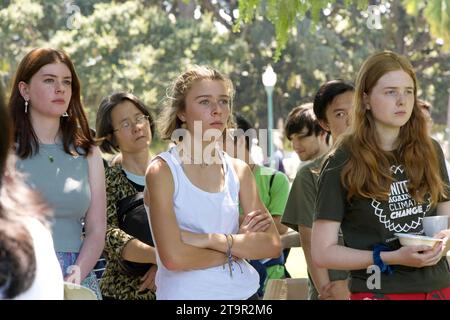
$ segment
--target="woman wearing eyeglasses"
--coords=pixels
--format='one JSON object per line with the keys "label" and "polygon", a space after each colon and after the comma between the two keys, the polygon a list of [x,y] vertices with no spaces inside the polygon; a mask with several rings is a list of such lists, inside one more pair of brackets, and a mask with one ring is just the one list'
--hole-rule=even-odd
{"label": "woman wearing eyeglasses", "polygon": [[[118,299],[122,300],[139,299],[154,299],[156,266],[156,258],[141,194],[145,185],[145,172],[150,160],[149,147],[152,141],[153,123],[152,117],[147,108],[137,97],[130,93],[118,92],[103,99],[98,110],[96,122],[97,134],[101,141],[100,147],[103,152],[111,154],[119,152],[121,162],[105,169],[107,201],[107,226],[105,252],[107,265],[100,284],[104,299]],[[145,221],[132,220],[143,217]]]}

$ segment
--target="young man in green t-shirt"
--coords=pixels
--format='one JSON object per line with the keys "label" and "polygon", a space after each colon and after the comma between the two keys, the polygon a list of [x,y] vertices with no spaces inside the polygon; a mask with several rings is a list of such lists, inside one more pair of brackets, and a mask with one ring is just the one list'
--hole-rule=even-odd
{"label": "young man in green t-shirt", "polygon": [[[277,229],[280,235],[286,234],[288,228],[281,223],[281,217],[284,211],[290,188],[287,176],[283,173],[272,168],[258,165],[252,161],[250,151],[250,138],[251,134],[254,129],[250,122],[240,115],[235,115],[237,127],[240,131],[235,133],[232,141],[225,141],[233,144],[233,148],[224,147],[226,151],[234,149],[231,156],[239,158],[247,163],[253,172],[260,198],[270,213]],[[257,293],[262,297],[264,293],[264,289],[268,279],[280,279],[285,277],[285,258],[282,253],[279,258],[274,259],[252,260],[250,262],[257,270],[260,275],[260,289]]]}
{"label": "young man in green t-shirt", "polygon": [[292,141],[294,149],[302,161],[311,161],[300,168],[294,180],[283,217],[281,222],[300,232],[300,238],[308,269],[309,283],[309,300],[324,299],[348,299],[349,293],[347,286],[347,272],[319,268],[313,264],[311,254],[311,236],[314,212],[315,200],[317,193],[317,180],[323,157],[328,151],[328,138],[329,133],[334,141],[346,130],[349,124],[349,116],[352,106],[353,93],[354,89],[352,85],[340,80],[333,80],[322,85],[315,97],[314,104],[306,105],[295,108],[291,111],[286,122],[285,131],[288,139]]}

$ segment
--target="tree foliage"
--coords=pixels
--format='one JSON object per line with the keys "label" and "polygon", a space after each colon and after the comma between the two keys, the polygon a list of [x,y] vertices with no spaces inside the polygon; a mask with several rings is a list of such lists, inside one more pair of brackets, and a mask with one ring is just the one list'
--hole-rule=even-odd
{"label": "tree foliage", "polygon": [[[88,14],[80,16],[78,28],[71,30],[66,27],[68,15],[64,13],[64,4],[54,8],[49,15],[59,17],[58,13],[63,13],[57,26],[41,30],[52,31],[50,37],[39,31],[29,36],[25,30],[29,27],[42,24],[46,21],[53,24],[55,20],[41,14],[48,1],[35,1],[29,11],[35,12],[31,20],[29,12],[17,10],[18,0],[0,12],[11,20],[19,21],[17,32],[11,33],[9,21],[4,20],[0,23],[3,33],[9,39],[4,44],[9,47],[2,52],[11,53],[5,58],[9,67],[1,69],[9,81],[20,58],[34,46],[50,46],[64,49],[70,55],[74,62],[83,85],[83,98],[90,112],[91,125],[93,123],[97,106],[102,97],[114,91],[121,90],[131,91],[146,102],[156,114],[161,109],[167,87],[175,76],[189,65],[198,64],[210,64],[230,74],[239,65],[241,57],[248,56],[247,46],[243,41],[236,39],[229,43],[230,33],[222,34],[214,27],[214,22],[211,14],[204,14],[201,20],[181,19],[169,14],[158,5],[146,5],[141,1],[109,2],[98,3],[85,7]],[[19,44],[12,46],[15,33],[22,35]],[[19,17],[14,16],[11,12],[19,12]]]}
{"label": "tree foliage", "polygon": [[443,40],[443,47],[445,51],[450,52],[450,0],[434,0],[423,2],[425,1],[413,0],[403,0],[406,10],[408,14],[416,16],[422,13],[426,19],[430,27],[431,34],[436,38],[439,38]]}
{"label": "tree foliage", "polygon": [[[288,41],[289,35],[289,31],[296,23],[296,21],[301,21],[309,16],[315,24],[321,16],[321,11],[326,8],[330,8],[334,4],[338,4],[343,1],[331,0],[241,0],[239,3],[240,16],[233,30],[238,31],[241,23],[249,23],[254,20],[255,15],[261,14],[267,17],[275,27],[276,38],[277,44],[275,56],[275,60],[279,59],[282,51],[285,47]],[[440,38],[444,40],[444,49],[450,51],[450,0],[431,0],[427,1],[415,0],[403,0],[404,5],[410,15],[418,15],[419,11],[424,11],[424,16],[430,27],[431,34],[436,38]],[[369,4],[369,0],[358,0],[356,1],[344,0],[343,3],[346,8],[355,5],[360,10],[364,10]],[[382,1],[370,1],[372,5],[381,5]]]}
{"label": "tree foliage", "polygon": [[[235,109],[260,127],[267,127],[266,95],[261,80],[261,75],[268,63],[272,63],[278,78],[274,93],[274,120],[286,117],[290,110],[301,103],[311,101],[320,85],[325,81],[337,78],[353,80],[363,60],[371,53],[387,49],[407,55],[415,66],[420,86],[419,95],[433,104],[433,117],[436,122],[445,124],[446,116],[448,80],[450,75],[450,57],[444,48],[450,41],[437,42],[426,14],[429,7],[418,1],[384,1],[386,11],[381,16],[382,29],[370,29],[367,25],[366,5],[375,1],[360,1],[359,6],[350,1],[293,1],[227,0],[180,0],[164,1],[148,0],[110,1],[79,0],[67,3],[57,0],[13,0],[0,2],[0,78],[8,85],[19,61],[32,47],[51,46],[65,49],[72,58],[82,82],[83,99],[89,111],[89,119],[93,126],[98,103],[102,97],[116,90],[132,91],[149,105],[156,115],[160,112],[167,88],[178,73],[193,64],[209,64],[229,75],[236,88]],[[68,29],[68,21],[73,15],[69,5],[78,5],[81,14],[76,28]],[[281,40],[287,40],[279,60],[273,62]],[[278,36],[277,28],[282,28],[286,34]],[[239,26],[239,32],[232,32],[234,26]],[[276,16],[277,9],[285,13]]]}
{"label": "tree foliage", "polygon": [[[266,10],[262,13],[275,27],[277,45],[275,55],[276,60],[280,59],[281,52],[285,47],[288,41],[290,29],[295,26],[297,21],[301,21],[306,18],[310,17],[315,25],[321,17],[321,11],[336,2],[336,0],[252,0],[243,0],[239,2],[240,16],[234,27],[234,31],[239,31],[240,23],[250,23],[264,6]],[[356,4],[361,10],[367,4],[367,0],[357,0]],[[345,0],[345,5],[347,6],[353,1]]]}

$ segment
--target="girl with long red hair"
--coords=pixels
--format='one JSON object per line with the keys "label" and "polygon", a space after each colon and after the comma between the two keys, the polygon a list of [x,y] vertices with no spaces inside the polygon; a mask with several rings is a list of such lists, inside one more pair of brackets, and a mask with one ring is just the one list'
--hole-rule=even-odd
{"label": "girl with long red hair", "polygon": [[[450,276],[448,263],[444,257],[449,248],[447,240],[450,235],[450,230],[444,230],[433,236],[444,240],[432,248],[425,246],[401,246],[395,233],[423,234],[423,217],[437,215],[450,215],[448,180],[443,153],[438,143],[428,136],[426,119],[417,105],[417,80],[411,65],[405,57],[387,51],[372,55],[363,64],[357,76],[353,118],[350,132],[343,136],[323,166],[319,181],[319,190],[316,202],[316,214],[312,238],[313,259],[321,267],[351,271],[351,299],[450,299]],[[343,234],[345,246],[338,245],[337,241],[340,228]]]}

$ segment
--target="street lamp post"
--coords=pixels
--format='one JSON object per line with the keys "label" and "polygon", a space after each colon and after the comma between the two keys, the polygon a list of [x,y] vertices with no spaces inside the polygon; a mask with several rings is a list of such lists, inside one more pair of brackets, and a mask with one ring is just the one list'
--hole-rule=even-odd
{"label": "street lamp post", "polygon": [[270,166],[272,166],[273,146],[273,139],[272,135],[273,123],[273,101],[272,96],[275,84],[277,80],[277,76],[272,67],[269,64],[266,69],[262,75],[262,81],[264,85],[267,95],[268,119],[268,155],[270,163]]}

